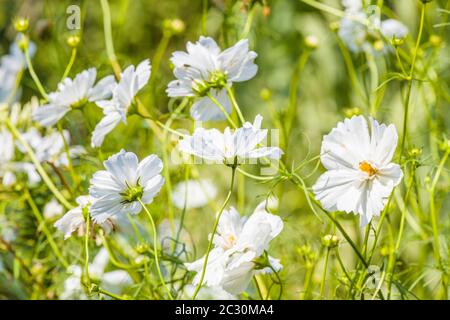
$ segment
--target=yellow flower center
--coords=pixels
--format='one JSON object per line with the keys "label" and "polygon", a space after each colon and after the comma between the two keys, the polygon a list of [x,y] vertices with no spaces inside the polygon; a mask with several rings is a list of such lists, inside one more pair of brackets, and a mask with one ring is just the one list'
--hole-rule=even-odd
{"label": "yellow flower center", "polygon": [[373,168],[371,164],[366,161],[363,161],[359,163],[359,169],[364,172],[365,172],[371,177],[377,173],[377,169]]}

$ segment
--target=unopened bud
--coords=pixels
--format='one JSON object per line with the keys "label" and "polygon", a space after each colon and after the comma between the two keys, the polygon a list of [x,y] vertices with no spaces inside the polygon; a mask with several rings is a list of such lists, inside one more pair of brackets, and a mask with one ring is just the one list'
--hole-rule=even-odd
{"label": "unopened bud", "polygon": [[22,33],[28,30],[29,25],[29,21],[28,18],[24,18],[20,17],[14,20],[14,27],[18,32],[22,32]]}
{"label": "unopened bud", "polygon": [[77,35],[71,35],[73,36],[69,36],[66,41],[69,46],[73,48],[77,47],[79,44],[81,40],[81,38]]}
{"label": "unopened bud", "polygon": [[339,242],[339,238],[335,235],[331,235],[329,234],[322,237],[322,243],[325,247],[329,248],[333,248],[337,246],[338,246]]}
{"label": "unopened bud", "polygon": [[304,42],[307,48],[312,49],[316,49],[318,47],[319,43],[319,41],[317,37],[313,35],[309,35],[305,38]]}

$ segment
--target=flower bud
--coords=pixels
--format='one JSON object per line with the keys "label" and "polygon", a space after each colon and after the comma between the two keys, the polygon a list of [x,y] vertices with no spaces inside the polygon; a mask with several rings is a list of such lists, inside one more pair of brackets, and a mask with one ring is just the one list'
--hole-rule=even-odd
{"label": "flower bud", "polygon": [[316,49],[318,47],[319,43],[319,41],[317,37],[313,35],[308,35],[304,40],[305,46],[310,49]]}
{"label": "flower bud", "polygon": [[377,51],[382,51],[384,48],[384,44],[382,40],[376,40],[373,44],[374,49]]}
{"label": "flower bud", "polygon": [[393,37],[391,40],[391,42],[394,47],[401,46],[404,42],[404,38],[397,38]]}
{"label": "flower bud", "polygon": [[439,47],[442,43],[442,38],[440,36],[433,34],[429,37],[429,40],[430,44],[434,47]]}
{"label": "flower bud", "polygon": [[335,235],[331,235],[329,234],[322,237],[322,243],[325,247],[329,248],[333,248],[337,247],[339,243],[339,238]]}
{"label": "flower bud", "polygon": [[450,152],[450,140],[448,139],[444,139],[439,145],[440,149],[444,152]]}
{"label": "flower bud", "polygon": [[69,46],[73,48],[77,47],[79,44],[81,40],[81,38],[77,35],[72,35],[68,37],[66,41]]}
{"label": "flower bud", "polygon": [[267,88],[263,88],[260,92],[260,96],[263,101],[269,101],[271,99],[272,95],[272,94],[271,90]]}
{"label": "flower bud", "polygon": [[361,112],[360,108],[356,107],[348,107],[343,110],[344,115],[348,118],[350,118],[356,115],[360,115],[361,113]]}
{"label": "flower bud", "polygon": [[418,158],[422,153],[422,149],[414,147],[412,148],[408,151],[409,156],[413,158]]}
{"label": "flower bud", "polygon": [[185,30],[185,24],[182,20],[178,19],[165,19],[163,23],[163,28],[167,31],[173,34],[179,34],[184,32]]}
{"label": "flower bud", "polygon": [[139,254],[141,254],[145,253],[149,251],[149,248],[147,244],[138,244],[135,249]]}
{"label": "flower bud", "polygon": [[22,34],[19,41],[17,43],[18,46],[21,51],[25,51],[28,47],[29,43],[28,37]]}
{"label": "flower bud", "polygon": [[29,21],[28,18],[25,18],[19,17],[15,19],[14,23],[14,27],[18,32],[22,32],[22,33],[28,30],[29,25]]}

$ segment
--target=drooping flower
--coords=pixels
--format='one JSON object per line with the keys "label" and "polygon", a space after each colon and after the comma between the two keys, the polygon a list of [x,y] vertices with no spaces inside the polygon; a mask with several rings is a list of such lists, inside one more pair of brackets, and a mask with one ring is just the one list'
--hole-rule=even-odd
{"label": "drooping flower", "polygon": [[93,220],[97,223],[102,223],[107,219],[116,215],[137,214],[141,212],[142,208],[139,199],[145,204],[151,203],[160,190],[164,182],[164,178],[159,174],[163,167],[162,161],[155,155],[151,155],[139,162],[137,157],[134,153],[121,150],[120,152],[108,158],[104,163],[106,169],[96,172],[90,182],[89,195],[97,200],[90,206],[90,213]]}
{"label": "drooping flower", "polygon": [[174,188],[172,195],[172,200],[174,204],[177,208],[182,209],[186,207],[186,209],[197,208],[205,206],[208,202],[216,197],[217,193],[217,188],[208,180],[201,179],[199,180],[191,180],[183,181],[177,184]]}
{"label": "drooping flower", "polygon": [[[268,213],[265,209],[265,202],[258,205],[251,217],[240,217],[239,213],[232,207],[230,209],[223,212],[218,223],[217,231],[213,239],[214,247],[210,253],[205,273],[204,282],[207,286],[219,286],[231,294],[238,294],[245,290],[254,274],[271,272],[272,268],[276,271],[280,270],[282,267],[277,259],[267,256],[266,265],[262,266],[257,262],[262,257],[269,246],[270,241],[278,235],[283,228],[283,222],[278,216]],[[198,272],[194,278],[193,283],[195,285],[199,283],[204,262],[205,257],[194,262],[185,264],[188,270]]]}
{"label": "drooping flower", "polygon": [[256,75],[258,67],[254,64],[254,60],[258,55],[254,52],[249,50],[248,39],[241,40],[231,47],[223,51],[219,47],[215,41],[211,38],[201,36],[199,40],[195,43],[187,42],[187,52],[178,51],[173,53],[171,60],[174,65],[174,74],[177,79],[170,82],[166,91],[169,97],[193,97],[195,101],[191,109],[191,116],[196,120],[204,121],[209,120],[221,120],[226,118],[223,112],[207,95],[209,93],[219,101],[227,112],[231,113],[231,106],[226,91],[226,86],[231,86],[235,82],[247,81]]}
{"label": "drooping flower", "polygon": [[[106,249],[102,248],[94,258],[93,262],[89,266],[89,276],[93,281],[97,281],[102,288],[114,294],[120,294],[125,288],[133,283],[132,279],[126,271],[122,270],[116,270],[105,272],[105,270],[109,262],[109,255]],[[64,289],[60,296],[60,299],[65,300],[85,300],[89,298],[84,292],[82,281],[83,270],[81,266],[77,265],[71,265],[68,269],[70,276],[64,281]],[[106,296],[102,295],[103,299],[110,299]]]}
{"label": "drooping flower", "polygon": [[241,163],[247,159],[256,159],[266,157],[273,159],[279,159],[284,152],[278,147],[265,147],[259,146],[267,137],[267,129],[261,129],[262,116],[257,115],[253,124],[247,122],[243,124],[243,127],[237,129],[233,132],[228,126],[222,134],[216,129],[208,129],[197,128],[192,136],[186,136],[179,143],[179,149],[184,152],[208,160],[226,164]]}
{"label": "drooping flower", "polygon": [[394,187],[399,184],[403,176],[401,167],[397,164],[391,162],[397,145],[398,135],[394,125],[379,124],[375,119],[370,119],[370,130],[367,120],[362,116],[355,116],[340,123],[327,135],[323,138],[321,154],[321,161],[327,171],[320,176],[313,188],[315,195],[325,209],[329,211],[344,211],[348,213],[352,212],[360,215],[360,225],[364,226],[370,222],[373,216],[378,216],[385,206],[386,202]]}
{"label": "drooping flower", "polygon": [[94,86],[97,73],[96,68],[90,68],[76,75],[73,79],[69,78],[65,78],[62,82],[58,84],[58,91],[48,94],[48,103],[36,109],[33,114],[33,119],[38,122],[43,126],[48,127],[52,126],[65,116],[71,109],[83,106],[86,102],[96,102],[108,98],[112,93],[112,89],[115,84],[114,76],[110,75],[103,78]]}
{"label": "drooping flower", "polygon": [[387,48],[391,48],[389,42],[386,47],[383,42],[383,37],[388,41],[392,40],[393,38],[402,39],[406,37],[408,33],[407,27],[399,21],[394,19],[381,20],[380,16],[376,11],[370,12],[365,10],[361,0],[343,0],[342,2],[345,9],[345,15],[340,22],[340,25],[338,33],[340,37],[351,51],[356,53],[363,52],[373,52],[373,50],[384,52],[388,52]]}
{"label": "drooping flower", "polygon": [[150,60],[146,59],[137,66],[131,65],[124,70],[121,76],[119,83],[112,89],[112,98],[109,100],[101,100],[96,103],[99,107],[103,109],[104,116],[100,122],[97,125],[92,135],[91,143],[92,147],[99,147],[102,143],[106,135],[114,129],[120,122],[126,123],[127,112],[133,102],[136,95],[148,82],[151,72]]}

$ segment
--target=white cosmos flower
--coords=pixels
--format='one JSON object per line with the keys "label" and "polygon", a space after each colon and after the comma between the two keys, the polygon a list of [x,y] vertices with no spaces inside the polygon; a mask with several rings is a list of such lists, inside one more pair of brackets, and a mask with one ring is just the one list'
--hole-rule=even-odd
{"label": "white cosmos flower", "polygon": [[[109,262],[109,255],[106,249],[102,248],[94,258],[93,262],[89,264],[89,275],[91,279],[98,281],[100,286],[107,291],[116,294],[121,294],[124,288],[132,284],[133,282],[130,276],[126,271],[120,270],[116,270],[105,272],[105,270]],[[81,300],[89,299],[84,292],[81,282],[83,271],[82,267],[78,265],[70,265],[68,271],[71,275],[64,281],[64,290],[60,296],[60,299],[65,300],[70,300],[72,299]],[[102,298],[109,299],[109,297],[102,295]]]}
{"label": "white cosmos flower", "polygon": [[96,105],[103,109],[104,116],[100,122],[97,125],[92,135],[91,143],[92,147],[99,147],[102,143],[106,135],[114,129],[120,122],[126,123],[127,112],[133,101],[136,95],[148,82],[151,72],[150,60],[146,59],[139,64],[136,68],[132,65],[126,68],[121,75],[119,83],[113,88],[111,100],[105,100],[97,101]]}
{"label": "white cosmos flower", "polygon": [[[67,130],[63,130],[64,140],[59,132],[54,132],[44,136],[35,128],[33,127],[21,135],[23,137],[35,152],[37,159],[41,162],[45,162],[47,161],[52,163],[58,167],[63,166],[68,166],[68,162],[67,155],[65,151],[65,147],[64,138],[68,145],[70,145],[70,135]],[[86,149],[79,145],[70,146],[69,147],[69,154],[71,158],[76,158],[86,153]],[[19,143],[16,144],[22,153],[26,153],[25,148]]]}
{"label": "white cosmos flower", "polygon": [[[340,27],[338,33],[340,37],[351,51],[355,53],[373,51],[375,48],[374,43],[378,40],[382,40],[382,36],[389,41],[394,37],[398,39],[404,38],[408,35],[408,30],[406,26],[397,20],[393,19],[381,20],[377,12],[366,12],[363,7],[361,0],[343,0],[342,3],[345,9],[345,15],[340,22]],[[382,46],[377,48],[377,50],[386,53],[391,46]]]}
{"label": "white cosmos flower", "polygon": [[[261,257],[268,248],[270,241],[278,235],[283,228],[283,222],[278,216],[268,213],[265,209],[265,202],[258,205],[251,217],[240,217],[239,213],[232,207],[230,209],[223,212],[218,224],[217,231],[213,239],[214,247],[210,253],[205,274],[204,283],[208,286],[219,286],[231,294],[238,294],[245,290],[254,274],[272,271],[269,267],[258,269],[255,260]],[[198,284],[200,280],[204,259],[204,257],[194,262],[185,264],[188,270],[197,272],[193,282],[194,285]],[[274,270],[278,271],[282,267],[277,259],[269,257],[268,261]]]}
{"label": "white cosmos flower", "polygon": [[16,173],[25,173],[27,176],[29,185],[33,185],[40,181],[40,177],[32,163],[14,161],[14,141],[13,137],[4,127],[0,127],[0,144],[1,148],[0,157],[0,177],[4,186],[9,186],[13,185],[16,181]]}
{"label": "white cosmos flower", "polygon": [[[23,35],[18,34],[16,38],[14,43],[11,44],[9,51],[9,53],[1,57],[0,58],[0,104],[8,102],[8,98],[11,102],[16,101],[20,96],[21,91],[18,87],[16,96],[10,96],[12,92],[14,92],[16,86],[17,78],[18,74],[27,67],[25,58],[23,52],[18,48],[18,43]],[[36,51],[36,45],[32,42],[28,42],[28,51],[31,58]]]}
{"label": "white cosmos flower", "polygon": [[162,161],[155,155],[151,155],[145,158],[140,162],[134,153],[122,151],[108,158],[104,163],[106,169],[96,172],[90,182],[89,192],[90,196],[97,199],[90,207],[90,212],[91,216],[96,223],[102,223],[107,219],[116,215],[137,214],[141,212],[142,207],[138,200],[139,198],[145,204],[151,203],[160,190],[164,182],[164,178],[159,174],[163,167]]}
{"label": "white cosmos flower", "polygon": [[217,193],[217,188],[209,180],[201,179],[199,180],[191,180],[183,181],[177,184],[174,188],[172,195],[172,200],[174,204],[177,208],[182,209],[186,207],[186,209],[197,208],[205,206],[208,202],[216,197]]}
{"label": "white cosmos flower", "polygon": [[384,207],[388,198],[394,187],[399,184],[403,176],[402,170],[399,165],[391,162],[397,145],[398,136],[394,125],[379,124],[376,120],[370,119],[370,130],[366,119],[362,116],[355,116],[340,123],[327,135],[323,138],[321,154],[321,162],[328,171],[321,175],[313,188],[315,195],[325,209],[329,211],[344,211],[348,213],[352,212],[360,215],[360,225],[364,226],[370,222],[373,216],[378,216]]}
{"label": "white cosmos flower", "polygon": [[381,22],[380,30],[384,37],[390,40],[394,38],[398,39],[402,39],[406,37],[408,34],[408,28],[403,24],[397,20],[393,19],[388,19]]}
{"label": "white cosmos flower", "polygon": [[267,129],[261,129],[262,116],[257,115],[253,124],[247,122],[243,124],[243,127],[237,129],[233,132],[228,126],[223,133],[215,129],[208,129],[197,128],[192,136],[186,136],[179,143],[179,149],[184,152],[208,160],[215,161],[219,163],[233,164],[236,159],[237,163],[241,163],[246,159],[255,159],[263,157],[267,157],[273,159],[279,159],[284,152],[278,147],[262,147],[258,146],[267,138]]}
{"label": "white cosmos flower", "polygon": [[43,126],[47,127],[52,126],[65,116],[71,109],[82,106],[88,102],[94,102],[105,99],[111,96],[112,90],[115,84],[114,76],[111,75],[103,78],[94,86],[97,73],[96,68],[90,68],[76,75],[74,79],[69,78],[65,78],[62,82],[58,84],[58,91],[48,94],[48,103],[36,109],[33,114],[33,119],[38,122]]}
{"label": "white cosmos flower", "polygon": [[171,61],[174,65],[174,74],[177,79],[170,82],[166,91],[169,97],[195,97],[195,101],[191,109],[191,116],[196,120],[206,121],[207,120],[221,120],[226,118],[222,111],[210,98],[206,96],[208,92],[217,99],[224,107],[229,114],[231,111],[231,106],[226,92],[225,85],[230,86],[235,82],[247,81],[256,75],[258,67],[253,62],[257,55],[254,51],[249,51],[248,39],[241,40],[231,47],[223,51],[219,47],[215,41],[211,38],[201,36],[199,40],[195,43],[187,42],[187,52],[178,51],[173,53]]}

